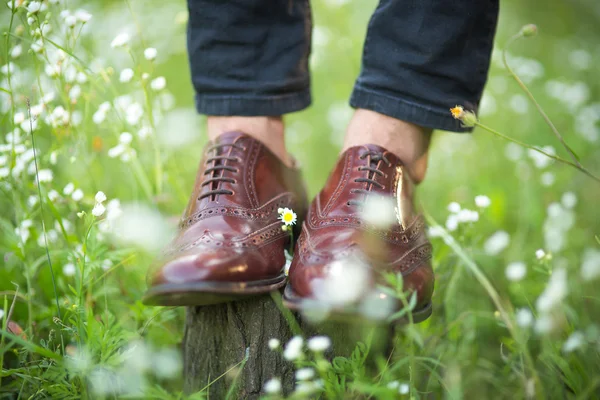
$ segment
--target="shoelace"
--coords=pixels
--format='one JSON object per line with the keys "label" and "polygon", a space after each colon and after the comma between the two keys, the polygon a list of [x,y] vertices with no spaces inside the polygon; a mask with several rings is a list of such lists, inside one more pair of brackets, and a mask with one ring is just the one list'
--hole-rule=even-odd
{"label": "shoelace", "polygon": [[[382,190],[385,186],[378,182],[374,179],[376,175],[380,176],[384,176],[384,173],[375,167],[370,166],[363,166],[357,167],[358,171],[367,171],[367,176],[363,178],[363,177],[354,179],[354,182],[361,183],[368,183]],[[362,154],[358,159],[363,159],[370,155],[370,161],[373,161],[377,162],[381,160],[385,161],[388,167],[392,165],[382,152],[373,151],[369,151]],[[349,193],[368,195],[371,191],[367,189],[351,189]],[[355,205],[360,206],[364,204],[364,199],[362,200],[351,199],[346,203],[350,206]]]}
{"label": "shoelace", "polygon": [[222,176],[222,174],[215,176],[215,172],[227,170],[236,173],[240,170],[234,167],[221,164],[216,164],[216,162],[224,161],[239,162],[239,158],[235,157],[219,155],[219,152],[227,147],[232,147],[241,150],[245,149],[241,146],[233,143],[231,144],[219,144],[213,145],[208,148],[207,152],[214,152],[215,156],[209,157],[206,161],[207,166],[212,163],[212,166],[206,169],[203,175],[210,175],[210,177],[202,182],[201,185],[203,187],[210,184],[215,184],[214,188],[203,193],[198,198],[198,200],[202,200],[203,198],[215,195],[234,195],[233,191],[226,189],[219,189],[219,182],[238,183],[235,179]]}

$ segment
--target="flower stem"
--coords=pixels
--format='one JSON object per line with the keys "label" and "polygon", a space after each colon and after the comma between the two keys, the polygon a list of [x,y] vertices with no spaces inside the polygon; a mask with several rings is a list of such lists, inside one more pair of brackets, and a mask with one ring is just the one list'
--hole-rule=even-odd
{"label": "flower stem", "polygon": [[585,170],[579,161],[577,156],[566,143],[563,137],[552,122],[541,106],[527,87],[509,65],[506,56],[507,51],[512,44],[513,43],[520,38],[523,37],[523,33],[519,32],[513,36],[508,40],[502,53],[503,64],[513,78],[534,104],[536,108],[547,124],[571,157],[576,165],[580,170],[585,171]]}
{"label": "flower stem", "polygon": [[596,176],[589,171],[580,164],[572,162],[555,155],[550,154],[536,147],[520,141],[505,135],[479,122],[476,122],[475,125],[489,132],[502,138],[527,148],[531,149],[559,162],[563,163],[577,169],[585,174],[600,184],[600,178]]}

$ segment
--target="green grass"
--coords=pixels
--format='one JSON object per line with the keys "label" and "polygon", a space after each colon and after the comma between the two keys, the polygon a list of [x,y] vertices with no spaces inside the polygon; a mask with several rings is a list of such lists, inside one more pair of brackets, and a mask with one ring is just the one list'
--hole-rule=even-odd
{"label": "green grass", "polygon": [[[12,14],[3,2],[1,14],[0,66],[13,62],[15,69],[0,71],[0,310],[0,398],[90,398],[122,396],[153,398],[183,398],[180,357],[175,350],[183,338],[183,309],[160,309],[141,305],[147,267],[187,202],[201,150],[206,140],[202,118],[195,115],[185,51],[185,2],[131,1],[68,2],[72,11],[83,6],[94,18],[70,31],[59,14],[65,5],[51,5],[29,24],[24,8]],[[525,150],[479,128],[471,136],[440,132],[434,135],[427,180],[419,187],[418,200],[431,225],[446,225],[451,201],[474,211],[476,195],[488,195],[492,205],[480,210],[479,221],[433,235],[436,282],[433,317],[419,325],[409,324],[396,333],[391,361],[380,360],[376,372],[364,366],[373,339],[365,337],[352,354],[331,362],[308,350],[296,367],[314,366],[324,389],[312,388],[324,398],[397,398],[399,387],[411,391],[404,398],[597,398],[599,392],[600,306],[593,272],[600,270],[600,186],[581,172],[555,161],[539,169]],[[536,3],[504,0],[481,123],[531,146],[552,146],[561,158],[570,156],[501,63],[501,48],[526,23],[536,23],[539,35],[520,40],[511,47],[509,60],[587,170],[600,175],[600,83],[598,79],[598,7],[594,1]],[[346,102],[359,71],[362,42],[374,1],[341,4],[320,0],[312,4],[319,41],[313,48],[313,106],[287,118],[287,144],[302,165],[310,195],[316,195],[336,161],[346,121],[352,113]],[[115,99],[130,94],[144,114],[138,117],[115,111]],[[127,162],[111,156],[122,132],[132,132],[133,140],[123,151],[136,150]],[[39,37],[30,32],[48,17],[52,32],[43,31],[45,52],[34,55],[28,50]],[[117,222],[115,198],[141,229],[132,233]],[[506,266],[518,260],[526,264],[527,274],[518,282],[507,279]],[[509,245],[495,253],[487,240],[499,230],[508,233]],[[100,219],[92,215],[97,191],[105,192],[109,209]],[[121,30],[128,30],[133,38],[127,48],[111,48],[110,43]],[[94,115],[106,100],[114,104],[101,124],[94,123]],[[159,55],[154,63],[143,58],[145,47],[156,47]],[[166,89],[153,91],[150,81],[165,75]],[[45,68],[48,63],[61,66],[61,73],[51,80]],[[134,69],[131,82],[118,81],[124,68]],[[38,125],[30,136],[28,102]],[[532,310],[532,326],[523,326],[524,309]],[[52,171],[52,178],[36,186],[36,165],[42,178]],[[43,98],[52,91],[56,97],[37,113]],[[143,125],[152,133],[145,140],[137,134]],[[56,110],[60,105],[71,115],[67,122]],[[22,45],[22,55],[12,58],[15,46]],[[140,235],[140,231],[159,231],[162,235]],[[545,249],[546,257],[536,258],[537,249]],[[8,134],[18,129],[20,140]],[[205,391],[189,398],[204,398]],[[108,233],[121,230],[120,238]]]}

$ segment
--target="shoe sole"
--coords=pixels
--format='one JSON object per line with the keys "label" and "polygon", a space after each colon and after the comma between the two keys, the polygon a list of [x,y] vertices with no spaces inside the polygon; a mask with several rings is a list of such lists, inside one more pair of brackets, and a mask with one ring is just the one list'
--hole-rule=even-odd
{"label": "shoe sole", "polygon": [[[305,313],[315,312],[322,313],[323,307],[322,303],[316,300],[303,298],[294,293],[291,283],[288,283],[284,291],[282,300],[284,305],[288,308],[294,311],[299,311]],[[335,308],[327,310],[328,315],[326,320],[340,322],[359,322],[368,319],[356,309],[351,307]],[[412,323],[418,323],[423,322],[431,316],[433,308],[431,303],[428,303],[419,309],[412,312]],[[406,316],[393,322],[394,325],[399,325],[408,324],[411,320]],[[379,320],[380,323],[385,320]]]}
{"label": "shoe sole", "polygon": [[158,285],[151,288],[147,291],[141,301],[146,305],[169,306],[199,306],[215,304],[241,300],[278,290],[285,285],[286,277],[283,273],[278,277],[248,282],[205,282],[183,283],[180,284],[170,283]]}

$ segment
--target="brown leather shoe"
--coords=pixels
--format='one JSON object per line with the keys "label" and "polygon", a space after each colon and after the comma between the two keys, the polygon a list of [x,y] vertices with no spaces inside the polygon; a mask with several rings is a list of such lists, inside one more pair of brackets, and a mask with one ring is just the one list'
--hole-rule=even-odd
{"label": "brown leather shoe", "polygon": [[224,133],[215,141],[207,145],[191,198],[182,219],[179,232],[149,275],[149,288],[143,300],[145,304],[166,305],[199,305],[212,304],[273,291],[285,285],[284,267],[286,262],[284,251],[289,241],[289,234],[281,230],[282,224],[278,217],[278,208],[292,208],[301,219],[306,209],[306,195],[299,170],[285,165],[260,142],[239,132]]}
{"label": "brown leather shoe", "polygon": [[[324,308],[335,315],[357,313],[370,297],[384,298],[387,294],[375,291],[375,284],[384,282],[382,272],[399,272],[403,275],[404,290],[416,292],[417,303],[413,311],[414,321],[425,320],[431,313],[431,300],[434,284],[434,277],[430,262],[432,249],[426,237],[423,217],[415,215],[412,202],[413,185],[401,161],[394,154],[376,145],[351,147],[342,155],[324,188],[312,202],[295,248],[295,252],[289,275],[289,281],[284,294],[284,301],[288,308],[306,310]],[[374,226],[363,213],[374,211],[365,209],[364,200],[387,197],[388,202],[380,202],[393,218],[385,228]],[[398,307],[397,301],[392,310]]]}

